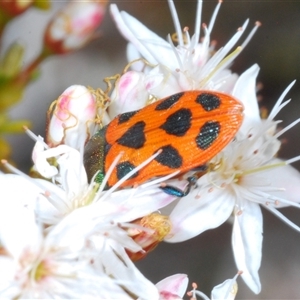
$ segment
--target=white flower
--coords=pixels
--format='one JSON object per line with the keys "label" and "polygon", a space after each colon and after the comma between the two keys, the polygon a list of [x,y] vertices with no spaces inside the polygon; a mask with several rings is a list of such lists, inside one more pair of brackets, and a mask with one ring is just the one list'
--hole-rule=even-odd
{"label": "white flower", "polygon": [[[276,209],[281,206],[294,206],[300,208],[299,202],[300,190],[300,173],[287,164],[299,159],[299,157],[284,162],[275,158],[280,146],[280,142],[277,138],[288,129],[300,121],[300,118],[279,132],[273,133],[277,123],[272,120],[281,108],[286,105],[289,101],[282,103],[284,97],[291,87],[292,83],[281,96],[267,120],[261,120],[252,113],[245,116],[246,124],[238,134],[235,140],[228,145],[224,150],[209,162],[207,173],[198,179],[196,188],[186,197],[181,199],[170,215],[173,226],[168,241],[177,242],[189,239],[208,229],[217,227],[227,220],[233,212],[234,221],[232,239],[233,251],[238,269],[243,271],[242,277],[253,292],[259,293],[261,288],[258,272],[261,261],[262,235],[262,216],[260,205],[269,210],[299,232],[299,227],[290,221]],[[256,106],[256,99],[250,97],[246,94],[248,108]],[[255,74],[255,67],[248,71],[248,75]],[[257,107],[253,111],[259,112]],[[250,96],[255,94],[250,92]]]}
{"label": "white flower", "polygon": [[[178,40],[178,47],[174,45],[170,36],[167,41],[165,41],[147,28],[137,20],[125,12],[119,12],[116,5],[110,5],[111,14],[121,34],[129,41],[128,52],[129,61],[141,58],[145,59],[149,65],[156,66],[154,69],[158,76],[163,76],[164,80],[152,90],[152,94],[159,99],[181,91],[199,89],[209,89],[229,93],[232,91],[234,84],[238,77],[236,74],[232,74],[228,67],[246,45],[259,25],[259,22],[243,44],[230,54],[229,53],[244,32],[249,21],[246,21],[243,25],[225,46],[221,48],[214,54],[214,46],[210,43],[210,36],[221,2],[221,0],[217,6],[208,26],[204,26],[205,36],[200,44],[200,34],[202,1],[199,0],[197,8],[194,34],[191,38],[186,27],[182,31],[173,1],[168,1],[173,19]],[[140,64],[133,64],[132,67],[138,70],[144,69],[144,72],[152,68],[144,65],[141,60]]]}
{"label": "white flower", "polygon": [[[0,183],[3,194],[8,196],[10,201],[2,196],[0,203],[0,290],[1,296],[11,298],[75,298],[82,297],[108,299],[106,298],[132,299],[130,295],[135,295],[143,299],[158,299],[158,289],[138,271],[125,252],[125,247],[132,252],[141,251],[141,247],[134,242],[119,225],[127,226],[128,213],[132,219],[138,214],[134,209],[111,202],[98,203],[76,209],[51,228],[43,229],[38,207],[34,211],[32,206],[26,203],[32,203],[38,191],[28,182],[27,187],[24,183],[28,180],[16,175],[0,175]],[[22,189],[22,194],[12,187],[16,182]]]}
{"label": "white flower", "polygon": [[[1,297],[13,299],[14,298],[76,298],[87,297],[93,299],[108,297],[111,293],[122,298],[127,295],[117,282],[103,272],[96,272],[90,262],[88,256],[84,255],[86,236],[88,232],[86,223],[84,230],[78,231],[75,223],[70,222],[66,225],[54,227],[45,237],[41,227],[36,219],[33,210],[23,206],[19,198],[16,198],[8,179],[1,178],[1,183],[7,183],[3,187],[9,196],[9,201],[0,201],[0,236],[2,251],[0,257],[0,291]],[[23,190],[25,198],[27,190]]]}

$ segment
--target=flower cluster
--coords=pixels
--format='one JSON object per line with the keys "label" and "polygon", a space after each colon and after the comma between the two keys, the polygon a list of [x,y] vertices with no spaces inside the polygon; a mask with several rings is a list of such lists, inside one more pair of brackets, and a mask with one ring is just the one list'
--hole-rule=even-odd
{"label": "flower cluster", "polygon": [[[299,227],[281,214],[277,209],[283,206],[300,207],[299,198],[300,175],[290,164],[300,158],[283,161],[276,157],[281,144],[279,137],[287,130],[300,121],[299,119],[280,131],[276,129],[278,122],[273,119],[289,101],[283,102],[293,83],[281,95],[267,119],[261,119],[256,96],[256,78],[260,67],[255,64],[239,76],[231,72],[229,66],[249,41],[258,27],[259,22],[237,49],[231,51],[245,31],[248,21],[243,24],[225,46],[217,50],[209,40],[221,2],[216,6],[210,25],[203,25],[204,37],[200,39],[202,1],[198,0],[195,34],[191,37],[187,28],[182,31],[173,2],[168,0],[174,21],[178,45],[174,45],[171,35],[166,42],[126,12],[119,12],[116,5],[111,5],[111,14],[121,32],[128,41],[128,55],[130,70],[126,69],[116,81],[113,90],[103,91],[76,85],[70,87],[49,107],[46,140],[26,130],[35,141],[32,158],[34,164],[29,177],[3,161],[14,174],[0,174],[0,184],[4,198],[0,200],[0,294],[7,298],[55,298],[148,299],[182,299],[188,284],[187,274],[178,274],[168,277],[155,285],[143,276],[131,261],[142,258],[162,240],[173,243],[184,241],[218,226],[233,217],[232,245],[238,273],[235,277],[213,288],[211,299],[234,299],[237,291],[236,279],[239,274],[254,293],[259,293],[261,289],[259,274],[262,248],[262,219],[261,206],[271,211],[293,228],[300,232]],[[124,153],[117,153],[107,171],[85,168],[86,153],[85,148],[88,141],[102,148],[87,159],[103,163],[105,154],[110,148],[104,144],[106,125],[122,112],[123,119],[130,118],[138,110],[157,100],[180,92],[203,89],[212,93],[217,92],[226,93],[240,101],[244,107],[244,120],[234,139],[199,171],[191,170],[178,178],[178,172],[170,172],[166,177],[153,178],[138,185],[126,186],[126,181],[156,158],[160,152],[150,154],[140,166],[133,167],[108,189],[107,183]],[[176,194],[161,188],[167,186],[178,190],[189,191],[185,197],[177,198]],[[187,293],[194,299],[198,296],[208,299],[193,283],[193,290]]]}

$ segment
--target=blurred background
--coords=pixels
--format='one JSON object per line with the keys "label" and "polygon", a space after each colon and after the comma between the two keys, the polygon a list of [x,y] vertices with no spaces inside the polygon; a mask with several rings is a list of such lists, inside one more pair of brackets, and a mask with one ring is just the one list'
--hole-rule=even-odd
{"label": "blurred background", "polygon": [[[270,109],[287,86],[294,78],[298,80],[288,96],[293,101],[276,117],[283,120],[282,125],[284,127],[300,116],[300,1],[229,1],[225,0],[219,13],[211,38],[218,41],[217,48],[225,44],[246,19],[250,18],[247,32],[251,30],[255,21],[259,20],[262,25],[250,43],[237,59],[232,67],[233,71],[241,73],[255,63],[262,67],[257,81],[264,86],[258,95],[262,98],[261,105]],[[103,78],[121,72],[127,63],[125,53],[126,42],[119,34],[107,11],[104,21],[99,29],[99,37],[84,48],[76,52],[51,58],[42,64],[40,77],[28,87],[22,102],[11,110],[10,114],[13,119],[30,119],[32,123],[32,130],[37,134],[44,136],[45,128],[45,115],[49,105],[55,99],[70,85],[79,84],[104,88]],[[177,244],[162,244],[142,261],[138,265],[147,278],[155,282],[175,273],[187,273],[191,282],[197,282],[199,289],[209,295],[212,288],[237,273],[231,249],[231,224],[227,223],[216,229],[206,232],[198,237],[186,242]],[[264,230],[263,257],[260,272],[262,287],[262,292],[258,295],[253,294],[244,284],[242,280],[238,279],[239,289],[237,299],[300,299],[300,234],[291,229],[268,212],[264,211]],[[67,3],[67,1],[52,1],[51,11],[42,11],[31,9],[11,22],[5,31],[1,49],[2,53],[14,41],[20,41],[26,48],[24,67],[32,60],[40,50],[43,33],[47,23],[57,10]],[[166,0],[148,1],[139,0],[123,1],[115,1],[119,8],[134,16],[159,35],[165,37],[174,30]],[[20,169],[27,172],[31,164],[31,151],[34,143],[25,135],[7,136],[13,148],[13,158]],[[279,154],[281,158],[290,158],[300,154],[300,124],[284,134],[285,141]],[[188,26],[193,34],[196,4],[196,0],[175,1],[182,27]],[[218,1],[204,0],[202,22],[208,23]],[[292,220],[300,226],[300,211],[295,209],[282,210]],[[300,170],[300,162],[293,165]]]}

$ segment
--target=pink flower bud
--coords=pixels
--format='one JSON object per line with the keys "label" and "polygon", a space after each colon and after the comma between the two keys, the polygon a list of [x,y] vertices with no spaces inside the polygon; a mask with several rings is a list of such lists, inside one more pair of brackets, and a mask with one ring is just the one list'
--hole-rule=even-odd
{"label": "pink flower bud", "polygon": [[185,295],[188,284],[188,278],[186,274],[175,274],[164,279],[157,283],[156,286],[159,291],[160,295],[160,300],[165,300],[170,299],[174,300],[177,299],[177,300],[181,299]]}
{"label": "pink flower bud", "polygon": [[47,132],[46,139],[47,143],[51,148],[61,144],[66,144],[78,150],[81,150],[86,140],[90,138],[95,127],[95,120],[97,109],[96,97],[86,87],[78,85],[73,85],[64,91],[62,95],[57,100],[54,109],[52,105],[48,111],[48,118],[49,118],[46,131]]}
{"label": "pink flower bud", "polygon": [[144,107],[149,99],[151,92],[151,90],[155,87],[161,82],[162,78],[156,75],[153,76],[152,74],[145,75],[144,73],[136,71],[129,71],[123,74],[117,83],[115,88],[111,96],[112,102],[109,107],[109,115],[112,119],[118,114],[139,109]]}
{"label": "pink flower bud", "polygon": [[106,8],[106,1],[95,1],[91,2],[87,1],[72,1],[61,11],[56,15],[48,25],[45,33],[44,40],[45,46],[52,52],[60,54],[75,50],[81,48],[93,38],[95,30],[103,20]]}
{"label": "pink flower bud", "polygon": [[32,0],[1,0],[0,3],[0,10],[4,11],[3,12],[11,17],[17,16],[25,11],[30,7],[32,6],[34,1]]}

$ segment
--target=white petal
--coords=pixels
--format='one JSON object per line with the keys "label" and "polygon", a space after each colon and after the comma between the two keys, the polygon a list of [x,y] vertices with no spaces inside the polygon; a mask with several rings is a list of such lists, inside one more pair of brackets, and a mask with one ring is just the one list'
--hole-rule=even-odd
{"label": "white petal", "polygon": [[1,298],[6,299],[16,299],[20,291],[20,288],[14,279],[16,270],[16,262],[11,258],[7,256],[0,256],[0,292]]}
{"label": "white petal", "polygon": [[[38,183],[39,186],[44,187],[43,193],[39,195],[35,204],[34,208],[41,221],[45,224],[51,225],[56,223],[61,218],[64,213],[69,211],[69,208],[66,203],[66,192],[60,187],[48,181],[40,179],[35,179]],[[45,193],[48,193],[47,198]]]}
{"label": "white petal", "polygon": [[262,242],[263,238],[262,233],[262,215],[261,210],[258,204],[248,201],[244,201],[244,208],[242,213],[238,215],[235,215],[232,238],[232,245],[237,268],[243,272],[241,276],[245,282],[254,293],[258,294],[261,290],[261,286],[258,272],[261,263],[262,249]]}
{"label": "white petal", "polygon": [[[142,57],[140,53],[133,44],[129,42],[127,45],[126,51],[127,61],[130,62],[135,61],[133,60],[141,59]],[[135,71],[141,72],[144,70],[145,66],[146,65],[142,62],[144,61],[137,61],[131,65],[131,69]]]}
{"label": "white petal", "polygon": [[[120,13],[116,5],[112,4],[110,7],[110,11],[115,22],[119,30],[128,41],[132,43],[146,60],[152,64],[156,64],[160,62],[169,66],[173,64],[176,59],[170,46],[165,40],[161,38],[149,29],[136,19],[130,15],[123,11]],[[168,64],[165,62],[169,62]]]}
{"label": "white petal", "polygon": [[260,123],[260,116],[258,104],[256,94],[256,78],[258,74],[259,70],[259,65],[255,64],[247,70],[240,76],[235,85],[232,95],[234,96],[242,102],[244,106],[244,113],[245,117],[242,125],[239,131],[246,135],[247,135],[250,128]]}
{"label": "white petal", "polygon": [[[273,186],[282,190],[275,191],[270,194],[280,197],[293,202],[300,203],[300,175],[299,171],[290,165],[286,165],[280,167],[274,168],[267,170],[262,173],[265,177],[270,178]],[[282,162],[282,160],[276,159],[270,163],[278,163]],[[288,205],[279,202],[278,207],[284,207]]]}
{"label": "white petal", "polygon": [[211,191],[194,189],[188,196],[182,198],[176,206],[170,215],[170,219],[172,223],[173,227],[169,235],[165,240],[169,242],[178,242],[190,239],[209,229],[215,228],[217,227],[226,221],[232,212],[235,201],[234,197],[229,189],[220,189],[216,188]]}
{"label": "white petal", "polygon": [[61,145],[56,148],[62,148],[62,155],[56,160],[59,166],[61,183],[64,189],[68,194],[69,198],[72,195],[77,195],[88,185],[87,177],[85,169],[81,160],[81,154],[76,150],[70,147],[63,145]]}
{"label": "white petal", "polygon": [[146,77],[144,73],[135,71],[128,71],[117,81],[116,86],[111,96],[112,102],[109,108],[109,115],[112,119],[119,114],[127,112],[136,110],[144,107],[149,97],[149,94],[146,87]]}
{"label": "white petal", "polygon": [[143,276],[126,254],[125,250],[121,246],[114,242],[107,245],[109,249],[102,252],[103,257],[102,262],[107,274],[111,274],[112,277],[122,281],[126,282],[126,289],[141,299],[159,299],[159,294],[157,289],[155,285],[154,285]]}
{"label": "white petal", "polygon": [[95,225],[95,221],[89,217],[88,211],[94,207],[84,206],[73,211],[61,220],[56,226],[52,227],[46,238],[45,243],[50,249],[55,245],[61,247],[65,247],[71,251],[75,252],[82,249],[87,238],[91,233],[94,229]]}
{"label": "white petal", "polygon": [[188,278],[186,274],[177,274],[170,276],[160,281],[156,284],[156,286],[160,292],[165,292],[183,297],[185,294],[188,284]]}
{"label": "white petal", "polygon": [[[22,178],[15,176],[18,180],[11,181],[12,176],[2,176],[5,178],[1,178],[1,191],[6,197],[1,198],[0,205],[0,237],[1,243],[4,247],[14,258],[18,259],[25,250],[31,252],[35,253],[39,247],[41,235],[40,230],[36,223],[34,210],[24,205],[24,203],[32,201],[31,197],[37,197],[39,190],[29,182]],[[18,189],[14,188],[16,183],[19,183]],[[17,190],[22,191],[22,195],[20,198],[20,194]],[[30,197],[27,202],[26,197]]]}
{"label": "white petal", "polygon": [[159,80],[160,82],[161,83],[156,85],[152,84],[151,90],[149,90],[149,92],[159,99],[161,99],[182,91],[183,91],[178,81],[178,74],[173,72],[173,73],[168,69],[163,66],[157,66],[150,71],[149,74],[153,75],[157,84]]}
{"label": "white petal", "polygon": [[214,300],[218,300],[222,299],[227,300],[234,300],[237,292],[237,285],[236,280],[234,277],[233,279],[229,279],[225,281],[217,286],[214,287],[211,294],[211,299]]}
{"label": "white petal", "polygon": [[[120,222],[128,222],[149,214],[160,209],[161,208],[166,206],[172,202],[177,198],[167,194],[158,188],[145,188],[141,187],[134,189],[127,189],[112,193],[107,200],[110,204],[114,204],[117,210],[114,212],[118,213],[115,221]],[[101,203],[98,204],[101,205]]]}
{"label": "white petal", "polygon": [[[5,178],[11,182],[6,185],[4,183],[5,188],[2,190],[3,194],[7,188],[7,198],[5,197],[1,198],[1,200],[8,201],[7,199],[18,199],[17,201],[21,203],[25,207],[35,212],[40,219],[40,221],[46,224],[52,224],[54,217],[57,217],[59,209],[55,207],[45,195],[46,191],[50,193],[51,200],[57,200],[57,205],[59,202],[59,206],[62,210],[66,207],[63,204],[61,199],[65,199],[65,193],[62,189],[48,181],[40,179],[33,179],[30,181],[23,177],[18,175],[10,174],[5,174]],[[15,189],[15,186],[18,186],[18,189]]]}

